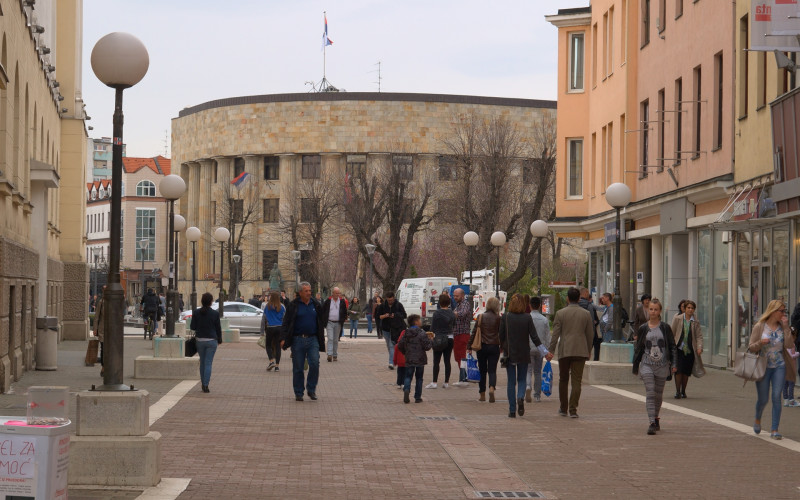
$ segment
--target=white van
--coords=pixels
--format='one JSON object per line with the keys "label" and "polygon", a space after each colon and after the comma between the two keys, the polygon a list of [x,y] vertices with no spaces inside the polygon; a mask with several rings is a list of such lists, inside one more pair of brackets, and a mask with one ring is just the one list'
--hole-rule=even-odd
{"label": "white van", "polygon": [[414,278],[404,279],[396,293],[396,299],[402,303],[408,315],[417,314],[421,316],[423,320],[423,324],[429,324],[437,305],[438,297],[444,289],[448,288],[453,285],[457,285],[459,280],[455,277],[429,277],[425,278]]}

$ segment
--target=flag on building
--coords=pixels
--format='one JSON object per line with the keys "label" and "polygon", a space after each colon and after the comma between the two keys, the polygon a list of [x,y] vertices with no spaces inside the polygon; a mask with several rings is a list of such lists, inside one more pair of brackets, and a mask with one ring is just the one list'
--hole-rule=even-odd
{"label": "flag on building", "polygon": [[232,180],[231,183],[232,184],[237,188],[241,188],[241,187],[248,178],[250,174],[246,172],[242,172],[242,173]]}
{"label": "flag on building", "polygon": [[328,36],[328,28],[327,17],[325,13],[324,16],[324,23],[323,44],[323,48],[327,46],[332,45],[333,43]]}

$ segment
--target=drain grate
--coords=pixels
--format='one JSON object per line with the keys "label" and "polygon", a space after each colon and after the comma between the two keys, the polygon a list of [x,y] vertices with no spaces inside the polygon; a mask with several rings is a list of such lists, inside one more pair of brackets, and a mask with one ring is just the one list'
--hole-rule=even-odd
{"label": "drain grate", "polygon": [[452,420],[456,420],[456,417],[452,416],[418,416],[417,418],[421,420],[428,420],[441,421]]}
{"label": "drain grate", "polygon": [[541,493],[530,491],[476,491],[477,498],[546,498]]}

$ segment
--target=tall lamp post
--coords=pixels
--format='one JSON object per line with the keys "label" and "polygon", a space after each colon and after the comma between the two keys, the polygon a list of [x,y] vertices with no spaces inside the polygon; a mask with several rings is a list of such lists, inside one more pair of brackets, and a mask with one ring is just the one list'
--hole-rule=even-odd
{"label": "tall lamp post", "polygon": [[238,297],[238,288],[240,276],[239,273],[239,264],[241,260],[241,256],[235,253],[232,257],[233,262],[235,267],[234,272],[234,284],[232,292],[233,292],[234,301],[236,301]]}
{"label": "tall lamp post", "polygon": [[293,259],[295,267],[296,282],[295,283],[295,291],[299,291],[299,264],[301,253],[299,250],[292,250],[291,252]]}
{"label": "tall lamp post", "polygon": [[532,236],[538,238],[539,250],[537,271],[538,279],[538,295],[541,296],[542,284],[541,269],[542,271],[542,252],[541,239],[547,236],[548,232],[548,224],[542,220],[536,220],[530,224],[530,231]]}
{"label": "tall lamp post", "polygon": [[219,227],[212,233],[215,240],[220,243],[220,265],[219,286],[220,290],[218,310],[221,318],[224,317],[224,308],[225,296],[223,279],[224,271],[224,244],[230,237],[230,232],[227,228]]}
{"label": "tall lamp post", "polygon": [[115,89],[115,108],[113,116],[112,179],[111,212],[108,281],[104,295],[105,305],[104,369],[103,384],[97,390],[117,391],[131,389],[123,383],[123,357],[124,347],[123,324],[125,309],[124,291],[120,282],[121,204],[123,126],[122,98],[124,89],[131,87],[140,81],[146,75],[149,65],[149,55],[144,45],[139,39],[128,33],[116,32],[107,35],[100,39],[93,48],[91,56],[91,64],[96,77],[106,85]]}
{"label": "tall lamp post", "polygon": [[[96,296],[97,294],[97,277],[99,268],[100,256],[102,251],[102,247],[95,247],[92,249],[93,261],[93,271],[94,269],[93,276],[94,280],[93,281],[93,295]],[[95,309],[97,308],[97,304],[95,304]]]}
{"label": "tall lamp post", "polygon": [[369,284],[370,290],[369,298],[368,296],[367,301],[368,302],[372,300],[373,294],[373,255],[376,249],[376,245],[369,243],[364,245],[369,258],[370,264]]}
{"label": "tall lamp post", "polygon": [[505,245],[506,241],[506,236],[503,232],[497,231],[492,234],[490,239],[493,246],[495,246],[497,251],[497,258],[495,282],[496,286],[496,297],[499,298],[500,276],[500,267],[499,260],[500,248]]}
{"label": "tall lamp post", "polygon": [[180,302],[179,279],[179,239],[178,237],[181,232],[185,231],[187,223],[184,217],[176,213],[173,218],[174,230],[173,236],[174,238],[174,277],[174,287],[176,291],[176,311],[174,315],[174,321],[177,322],[180,314]]}
{"label": "tall lamp post", "polygon": [[175,286],[177,281],[176,264],[174,257],[174,234],[175,229],[174,202],[183,195],[186,189],[186,183],[179,175],[171,174],[164,177],[159,184],[159,190],[162,196],[168,200],[169,204],[169,209],[168,220],[169,226],[168,230],[169,238],[167,253],[168,257],[168,269],[169,275],[168,288],[166,296],[166,337],[175,337],[174,333],[178,301]]}
{"label": "tall lamp post", "polygon": [[189,227],[186,231],[186,239],[192,243],[192,254],[191,258],[192,276],[192,285],[190,297],[190,305],[192,312],[197,306],[196,277],[196,242],[199,241],[202,235],[200,229],[196,227]]}
{"label": "tall lamp post", "polygon": [[473,266],[472,259],[473,251],[474,247],[478,245],[479,240],[479,236],[476,232],[472,231],[468,231],[463,237],[464,244],[467,246],[468,250],[469,281],[470,283],[470,299],[472,296],[472,291],[473,277],[472,272]]}
{"label": "tall lamp post", "polygon": [[625,207],[630,203],[632,194],[630,188],[623,183],[614,183],[607,187],[605,195],[607,201],[616,211],[615,266],[615,276],[613,306],[613,317],[614,341],[622,340],[621,310],[622,306],[622,299],[620,295],[620,244],[621,240],[620,225],[620,210]]}
{"label": "tall lamp post", "polygon": [[137,243],[140,254],[141,264],[141,271],[140,275],[141,283],[141,294],[140,299],[144,297],[146,290],[146,281],[144,273],[144,266],[146,255],[149,245],[149,239],[145,238],[141,238]]}

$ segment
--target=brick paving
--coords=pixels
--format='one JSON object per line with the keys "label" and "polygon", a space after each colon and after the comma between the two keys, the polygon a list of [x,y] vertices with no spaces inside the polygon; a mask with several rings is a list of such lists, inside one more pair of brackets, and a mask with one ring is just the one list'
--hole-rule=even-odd
{"label": "brick paving", "polygon": [[[584,387],[578,419],[558,417],[556,395],[527,405],[524,418],[508,419],[505,397],[505,371],[498,372],[498,403],[478,403],[476,387],[423,390],[423,404],[402,404],[402,392],[394,387],[396,373],[387,369],[384,343],[367,338],[340,342],[339,362],[328,363],[322,358],[318,401],[295,402],[291,385],[291,362],[284,357],[281,373],[266,373],[266,355],[249,337],[240,343],[219,346],[208,395],[195,388],[151,427],[162,434],[162,477],[193,479],[179,499],[337,498],[475,498],[475,490],[536,491],[549,498],[797,498],[800,481],[790,473],[798,452],[729,428],[670,410],[662,411],[662,431],[656,436],[646,436],[647,419],[643,403],[594,387]],[[709,370],[707,377],[691,380],[686,400],[674,400],[668,384],[664,401],[751,426],[756,391],[751,383],[745,387],[728,371]],[[6,415],[24,415],[24,391],[27,386],[69,382],[73,391],[99,382],[96,369],[81,366],[85,343],[67,342],[60,344],[59,371],[27,373],[14,387],[15,394],[0,397]],[[781,429],[786,439],[800,440],[800,408],[784,408]],[[151,404],[175,385],[175,381],[137,381],[125,379],[151,392]],[[122,491],[100,493],[70,488],[71,498],[133,498],[135,493]],[[148,350],[143,340],[126,339],[126,357]],[[643,386],[633,385],[618,388],[643,395]],[[426,384],[431,378],[431,366],[426,368]],[[126,362],[126,375],[132,372],[132,362]],[[420,417],[452,417],[441,421]],[[769,407],[762,420],[769,422]]]}

